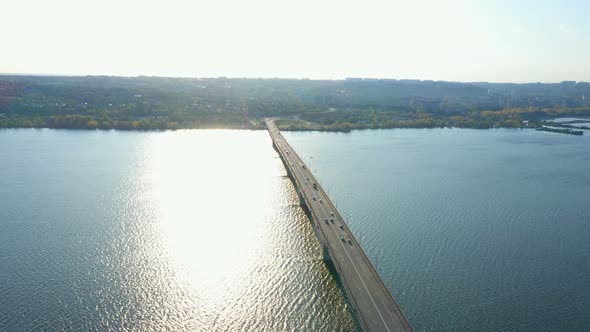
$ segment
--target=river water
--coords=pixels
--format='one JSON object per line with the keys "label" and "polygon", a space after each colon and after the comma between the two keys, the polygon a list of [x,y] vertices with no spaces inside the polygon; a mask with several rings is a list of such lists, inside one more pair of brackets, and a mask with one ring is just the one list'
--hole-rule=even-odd
{"label": "river water", "polygon": [[[200,130],[168,132],[74,131],[21,129],[0,131],[0,331],[46,330],[211,331],[347,331],[356,328],[339,288],[321,258],[321,249],[266,132],[256,131]],[[590,203],[590,158],[588,137],[519,130],[476,130],[439,129],[358,131],[346,134],[309,132],[284,134],[309,165],[350,226],[416,331],[500,330],[588,330],[590,326]]]}

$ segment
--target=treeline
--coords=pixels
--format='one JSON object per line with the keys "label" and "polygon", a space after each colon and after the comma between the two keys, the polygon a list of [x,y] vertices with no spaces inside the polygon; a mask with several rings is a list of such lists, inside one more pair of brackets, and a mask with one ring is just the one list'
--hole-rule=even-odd
{"label": "treeline", "polygon": [[56,128],[79,129],[110,129],[133,130],[153,130],[174,129],[178,129],[178,123],[166,121],[158,119],[142,119],[138,121],[113,120],[108,118],[96,119],[89,116],[79,115],[67,115],[63,116],[53,116],[42,118],[37,116],[33,117],[11,116],[0,118],[0,127],[7,128],[21,127],[22,128]]}
{"label": "treeline", "polygon": [[50,128],[73,129],[107,129],[130,130],[164,130],[187,129],[210,128],[243,128],[254,129],[258,127],[249,122],[243,123],[232,121],[222,120],[216,121],[183,121],[181,122],[173,121],[168,117],[162,117],[144,118],[136,120],[129,120],[113,119],[106,117],[98,118],[82,115],[70,115],[42,117],[36,116],[28,117],[18,116],[4,116],[0,117],[0,128]]}
{"label": "treeline", "polygon": [[443,82],[435,81],[354,79],[337,81],[272,79],[238,79],[216,78],[205,79],[138,77],[133,78],[97,76],[77,77],[0,76],[0,127],[32,127],[145,130],[222,127],[229,128],[256,128],[264,117],[278,117],[291,120],[282,124],[286,129],[299,130],[315,129],[344,131],[367,128],[428,128],[449,126],[474,128],[519,127],[540,124],[545,119],[557,116],[587,115],[590,108],[590,84],[566,82],[562,84],[508,84]]}
{"label": "treeline", "polygon": [[471,111],[462,115],[441,116],[423,112],[382,112],[373,110],[361,111],[343,112],[336,114],[331,113],[305,114],[298,120],[283,121],[278,124],[282,129],[291,130],[312,130],[349,131],[353,129],[402,128],[426,128],[449,127],[486,129],[493,128],[536,128],[544,124],[546,119],[561,117],[590,117],[590,107],[585,108],[559,109],[536,109],[532,108],[522,109],[510,109],[495,111]]}

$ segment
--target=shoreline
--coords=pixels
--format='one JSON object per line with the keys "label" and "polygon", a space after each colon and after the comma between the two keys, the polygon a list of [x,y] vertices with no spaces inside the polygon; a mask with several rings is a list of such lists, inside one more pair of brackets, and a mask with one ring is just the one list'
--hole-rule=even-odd
{"label": "shoreline", "polygon": [[[0,130],[14,130],[19,129],[42,130],[48,129],[53,130],[84,131],[110,131],[133,132],[164,132],[171,131],[194,130],[231,130],[254,131],[266,131],[266,127],[250,128],[252,127],[222,126],[205,126],[203,127],[169,128],[167,129],[138,129],[112,128],[78,128],[56,127],[0,127]],[[290,128],[281,128],[280,131],[295,132],[322,132],[345,133],[349,133],[353,131],[378,130],[407,129],[422,129],[426,130],[439,129],[454,129],[487,130],[507,129],[522,130],[538,130],[538,127],[498,127],[488,128],[466,127],[445,126],[443,127],[385,127],[353,128],[349,130],[324,129],[320,128],[308,129],[310,128]]]}

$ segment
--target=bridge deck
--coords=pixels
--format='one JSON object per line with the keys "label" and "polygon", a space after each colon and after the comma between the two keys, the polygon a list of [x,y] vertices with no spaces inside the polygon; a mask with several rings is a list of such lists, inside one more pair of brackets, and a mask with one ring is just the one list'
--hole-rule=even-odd
{"label": "bridge deck", "polygon": [[283,137],[272,119],[267,119],[266,124],[276,149],[281,157],[295,186],[308,208],[312,217],[316,233],[327,251],[340,278],[358,319],[364,331],[411,331],[411,327],[403,315],[390,293],[386,288],[380,277],[331,201],[302,160]]}

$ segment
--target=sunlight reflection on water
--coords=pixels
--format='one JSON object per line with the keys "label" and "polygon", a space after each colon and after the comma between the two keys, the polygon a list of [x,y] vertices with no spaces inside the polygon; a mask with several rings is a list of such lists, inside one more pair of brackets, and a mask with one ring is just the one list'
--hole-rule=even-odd
{"label": "sunlight reflection on water", "polygon": [[[256,330],[329,331],[354,329],[350,315],[335,281],[321,259],[321,250],[291,184],[266,132],[215,130],[194,130],[154,133],[103,132],[44,130],[11,132],[5,138],[14,140],[14,156],[5,155],[10,161],[18,157],[26,161],[23,167],[5,167],[15,186],[24,180],[43,189],[38,192],[1,193],[11,220],[0,218],[0,224],[11,222],[16,226],[0,234],[0,251],[8,254],[0,266],[9,278],[0,276],[0,329],[17,330],[41,329],[219,331]],[[41,243],[43,256],[25,254],[26,246],[17,247],[4,240],[14,238],[32,217],[25,212],[32,209],[34,215],[42,215],[40,231],[29,229],[23,243]],[[46,295],[29,284],[40,270],[45,281],[42,287],[52,291]],[[33,194],[47,197],[48,206],[61,206],[57,210],[35,205]],[[12,303],[16,301],[29,308],[25,318]],[[32,176],[41,168],[50,175],[41,178]],[[71,172],[63,175],[63,169],[70,167]]]}
{"label": "sunlight reflection on water", "polygon": [[[282,253],[282,244],[276,242],[277,237],[283,238],[289,246],[302,244],[310,251],[299,253],[308,257],[315,255],[317,262],[311,266],[323,270],[323,282],[332,282],[321,265],[316,242],[303,215],[297,211],[298,225],[290,225],[304,229],[304,234],[294,234],[292,240],[282,235],[287,229],[276,223],[297,210],[295,197],[284,174],[284,170],[266,136],[247,132],[238,133],[224,130],[213,130],[205,132],[193,131],[170,132],[151,137],[144,145],[145,157],[143,171],[140,181],[152,187],[146,200],[155,209],[158,221],[156,226],[162,237],[162,250],[153,254],[166,253],[162,260],[174,262],[174,275],[193,294],[200,316],[208,317],[211,328],[238,328],[253,324],[258,327],[275,326],[280,321],[289,322],[288,306],[302,297],[314,298],[318,295],[313,284],[308,284],[310,294],[287,294],[288,287],[280,286],[278,291],[269,292],[269,283],[308,282],[300,279],[309,273],[310,266],[305,266],[303,271],[292,271],[281,255],[292,256],[291,252]],[[308,304],[302,303],[299,309],[312,322],[314,314]],[[286,316],[280,319],[265,312],[275,306]],[[339,302],[334,307],[344,307],[344,303],[332,294],[332,299]],[[332,285],[332,291],[338,295],[338,290]],[[291,327],[300,330],[306,325]],[[346,310],[340,310],[339,315],[346,314]],[[302,243],[301,235],[306,238],[306,243]],[[290,303],[281,305],[282,300]]]}

